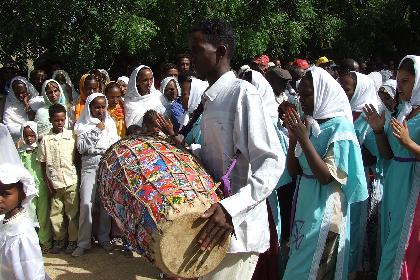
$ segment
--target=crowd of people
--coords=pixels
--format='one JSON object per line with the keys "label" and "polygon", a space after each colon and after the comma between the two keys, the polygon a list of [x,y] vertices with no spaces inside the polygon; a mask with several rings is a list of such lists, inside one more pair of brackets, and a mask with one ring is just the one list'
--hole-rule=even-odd
{"label": "crowd of people", "polygon": [[2,68],[0,113],[2,120],[0,127],[0,214],[6,215],[0,225],[0,279],[45,279],[42,255],[64,253],[77,257],[87,254],[95,238],[106,252],[114,249],[113,238],[122,238],[125,252],[131,255],[131,248],[118,225],[107,213],[97,196],[96,171],[101,158],[110,146],[122,138],[138,134],[156,135],[188,149],[198,157],[213,177],[218,180],[225,174],[233,159],[237,162],[230,176],[232,192],[204,213],[202,217],[209,220],[198,239],[203,250],[210,249],[232,234],[229,252],[218,268],[204,279],[420,279],[420,170],[420,135],[417,125],[420,120],[420,56],[405,56],[395,68],[394,61],[378,65],[347,59],[333,61],[324,56],[314,61],[296,59],[285,65],[264,55],[256,57],[236,71],[230,68],[235,46],[234,30],[226,21],[210,20],[193,26],[189,38],[191,54],[181,54],[175,64],[167,63],[158,70],[158,78],[150,67],[140,64],[130,73],[111,79],[105,69],[94,69],[82,75],[77,88],[64,69],[34,69],[28,78],[18,75],[19,70],[11,66]]}

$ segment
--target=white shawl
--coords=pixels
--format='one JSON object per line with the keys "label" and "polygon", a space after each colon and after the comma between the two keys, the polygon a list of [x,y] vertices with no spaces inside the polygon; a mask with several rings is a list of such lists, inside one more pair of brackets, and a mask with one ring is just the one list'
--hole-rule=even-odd
{"label": "white shawl", "polygon": [[415,107],[420,106],[420,56],[408,55],[402,59],[400,65],[401,67],[401,63],[406,59],[410,59],[414,62],[415,78],[415,82],[412,90],[412,94],[411,98],[409,102],[403,102],[403,107],[397,118],[399,122],[403,122],[409,113],[412,111],[413,107]]}
{"label": "white shawl", "polygon": [[154,88],[154,80],[150,92],[151,93],[141,96],[139,93],[136,86],[136,82],[138,73],[142,68],[150,68],[144,65],[139,65],[132,73],[129,80],[128,85],[127,93],[124,97],[124,102],[125,116],[126,126],[128,127],[134,124],[142,126],[143,118],[144,114],[149,110],[154,110],[160,113],[164,114],[166,110],[162,102],[161,98],[162,94]]}
{"label": "white shawl", "polygon": [[208,82],[192,77],[191,80],[191,85],[188,103],[188,113],[191,114],[198,106],[200,104],[202,95],[204,92],[209,86]]}
{"label": "white shawl", "polygon": [[364,74],[357,72],[351,72],[356,74],[357,79],[356,86],[353,97],[350,102],[351,110],[354,112],[361,112],[366,104],[370,104],[374,106],[377,111],[378,109],[378,101],[377,92],[375,89],[375,85],[372,79],[368,76]]}
{"label": "white shawl", "polygon": [[[319,124],[316,120],[323,119],[327,119],[335,117],[345,117],[351,122],[353,122],[351,108],[345,92],[338,82],[326,71],[322,68],[314,66],[305,71],[310,71],[312,75],[314,94],[314,110],[312,116],[307,116],[308,124],[312,129],[312,133],[316,138],[320,133],[321,132]],[[298,158],[302,151],[300,144],[296,146],[295,154]]]}
{"label": "white shawl", "polygon": [[97,97],[104,97],[106,101],[106,104],[104,120],[105,129],[102,131],[101,136],[96,146],[99,148],[103,148],[106,149],[119,140],[119,138],[115,122],[109,115],[107,110],[108,104],[105,96],[101,93],[93,93],[87,98],[84,109],[81,113],[80,117],[76,123],[74,130],[77,136],[79,136],[92,130],[101,122],[98,118],[92,117],[90,109],[90,103]]}
{"label": "white shawl", "polygon": [[251,82],[257,89],[261,95],[263,103],[263,105],[267,114],[273,119],[277,120],[278,118],[278,105],[275,99],[275,96],[272,88],[268,81],[265,78],[261,73],[250,69],[245,71],[252,71],[252,82]]}
{"label": "white shawl", "polygon": [[20,138],[20,131],[21,125],[25,122],[29,120],[26,112],[23,103],[18,100],[14,93],[12,85],[14,81],[18,80],[22,82],[26,85],[27,91],[29,95],[29,99],[35,98],[39,94],[35,89],[32,84],[23,77],[17,76],[12,79],[10,83],[10,89],[9,93],[6,98],[4,114],[3,119],[4,124],[8,127],[13,140],[16,141]]}

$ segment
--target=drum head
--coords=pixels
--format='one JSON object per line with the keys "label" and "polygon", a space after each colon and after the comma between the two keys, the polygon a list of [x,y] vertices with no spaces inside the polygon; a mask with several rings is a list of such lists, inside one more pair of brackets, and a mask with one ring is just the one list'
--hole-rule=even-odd
{"label": "drum head", "polygon": [[230,242],[230,237],[220,246],[216,246],[210,251],[201,251],[197,238],[207,220],[200,218],[200,216],[204,212],[189,213],[182,216],[171,221],[167,221],[162,229],[162,235],[157,237],[155,249],[155,261],[157,266],[167,275],[185,278],[195,278],[203,276],[214,270],[220,263],[226,255]]}

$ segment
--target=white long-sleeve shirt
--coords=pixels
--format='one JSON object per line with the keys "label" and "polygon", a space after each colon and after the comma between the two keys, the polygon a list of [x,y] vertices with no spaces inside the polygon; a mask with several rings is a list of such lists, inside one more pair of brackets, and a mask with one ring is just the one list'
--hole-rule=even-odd
{"label": "white long-sleeve shirt", "polygon": [[19,216],[4,225],[2,219],[0,222],[0,279],[17,280],[40,280],[47,279],[44,268],[44,264],[37,234],[33,226],[33,222],[29,217],[27,211],[17,214]]}
{"label": "white long-sleeve shirt", "polygon": [[236,151],[241,151],[231,177],[232,195],[220,202],[227,211],[231,215],[235,233],[231,240],[230,252],[253,252],[262,253],[268,249],[270,236],[267,209],[265,199],[271,194],[284,170],[285,164],[285,156],[281,149],[280,144],[270,117],[264,111],[261,96],[254,86],[235,77],[234,73],[230,71],[221,76],[203,95],[204,107],[201,126],[202,134],[202,143],[201,158],[204,164],[216,180],[220,179],[226,171]]}

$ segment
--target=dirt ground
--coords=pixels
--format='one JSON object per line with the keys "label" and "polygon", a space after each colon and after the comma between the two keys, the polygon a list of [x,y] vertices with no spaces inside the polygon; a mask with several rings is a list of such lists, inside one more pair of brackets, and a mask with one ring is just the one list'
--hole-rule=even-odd
{"label": "dirt ground", "polygon": [[46,271],[50,278],[54,280],[85,280],[89,279],[100,280],[127,280],[150,279],[160,279],[158,270],[145,259],[135,253],[133,258],[125,255],[121,252],[121,247],[117,247],[114,251],[108,253],[98,246],[96,246],[82,256],[77,258],[64,254],[56,254],[58,255],[48,254],[44,254],[44,263]]}

